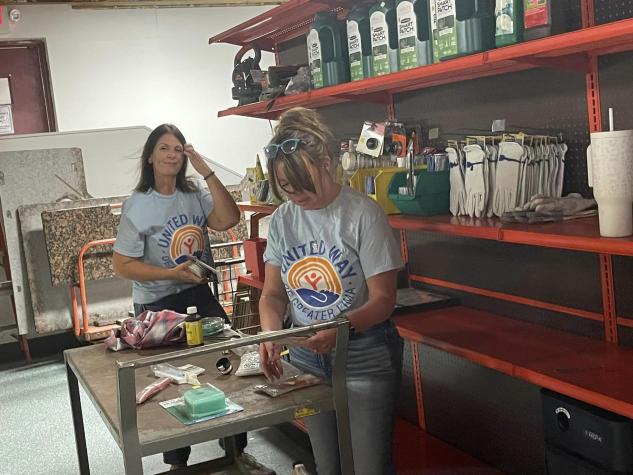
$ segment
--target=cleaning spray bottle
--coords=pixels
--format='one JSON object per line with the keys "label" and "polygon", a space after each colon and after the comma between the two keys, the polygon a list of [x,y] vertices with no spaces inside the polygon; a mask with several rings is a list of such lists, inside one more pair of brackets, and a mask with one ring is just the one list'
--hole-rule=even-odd
{"label": "cleaning spray bottle", "polygon": [[502,46],[512,45],[523,41],[523,0],[496,0],[495,9],[495,45],[498,49]]}
{"label": "cleaning spray bottle", "polygon": [[347,18],[347,35],[351,81],[361,80],[373,76],[372,72],[373,68],[372,59],[371,34],[369,20],[369,15],[367,7],[361,5],[357,5],[352,8]]}
{"label": "cleaning spray bottle", "polygon": [[396,8],[398,31],[399,57],[399,69],[404,70],[413,68],[422,65],[430,64],[433,60],[430,18],[430,9],[429,0],[398,0]]}
{"label": "cleaning spray bottle", "polygon": [[371,32],[372,52],[373,72],[374,76],[379,76],[398,71],[398,42],[396,13],[393,0],[386,0],[377,2],[370,10],[370,24]]}
{"label": "cleaning spray bottle", "polygon": [[320,12],[316,14],[307,36],[308,58],[312,76],[313,88],[319,88],[334,85],[349,81],[349,72],[347,43],[342,25],[329,12]]}

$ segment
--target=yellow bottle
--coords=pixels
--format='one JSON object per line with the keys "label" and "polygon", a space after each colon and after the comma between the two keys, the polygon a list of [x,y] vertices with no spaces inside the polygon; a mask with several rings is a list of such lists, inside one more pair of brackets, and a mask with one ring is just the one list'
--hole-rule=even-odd
{"label": "yellow bottle", "polygon": [[256,182],[262,181],[266,179],[264,174],[259,155],[257,153],[256,158],[256,171],[255,176]]}
{"label": "yellow bottle", "polygon": [[185,320],[185,325],[187,345],[190,346],[198,346],[204,343],[203,337],[202,324],[201,317],[197,313],[197,306],[192,306],[187,308],[187,316]]}

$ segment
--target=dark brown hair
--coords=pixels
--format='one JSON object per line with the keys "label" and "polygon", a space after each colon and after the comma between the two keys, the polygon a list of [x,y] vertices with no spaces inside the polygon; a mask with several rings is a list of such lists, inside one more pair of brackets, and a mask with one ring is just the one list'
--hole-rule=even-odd
{"label": "dark brown hair", "polygon": [[[159,139],[166,134],[172,134],[184,147],[186,141],[183,135],[177,127],[171,124],[161,124],[150,133],[143,148],[140,167],[140,178],[134,189],[136,191],[143,192],[147,192],[150,188],[154,188],[155,184],[154,172],[153,167],[149,160]],[[188,160],[185,156],[183,164],[176,177],[176,188],[185,193],[193,192],[197,191],[197,187],[186,176]]]}
{"label": "dark brown hair", "polygon": [[315,187],[308,168],[308,162],[317,167],[320,174],[323,162],[326,158],[333,162],[332,144],[334,140],[332,132],[325,124],[321,116],[314,110],[298,107],[290,109],[281,115],[270,143],[279,144],[289,139],[301,139],[302,143],[293,154],[287,155],[279,151],[276,156],[267,160],[267,165],[271,188],[276,197],[281,198],[275,164],[282,163],[287,180],[293,190],[315,192]]}

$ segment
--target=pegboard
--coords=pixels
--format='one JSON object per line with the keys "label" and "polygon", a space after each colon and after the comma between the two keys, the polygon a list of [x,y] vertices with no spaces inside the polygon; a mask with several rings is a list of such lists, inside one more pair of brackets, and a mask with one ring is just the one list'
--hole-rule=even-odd
{"label": "pegboard", "polygon": [[599,270],[599,259],[597,254],[545,248],[427,232],[414,231],[406,233],[409,246],[409,269],[410,273],[470,286],[585,310],[602,314],[602,299]]}
{"label": "pegboard", "polygon": [[607,55],[599,58],[599,83],[601,99],[603,124],[603,130],[609,130],[608,119],[608,107],[614,107],[614,121],[616,130],[628,130],[633,129],[633,94],[631,94],[631,80],[633,77],[633,52],[626,52],[624,53]]}
{"label": "pegboard", "polygon": [[451,295],[459,299],[460,303],[464,306],[504,316],[529,323],[541,325],[557,330],[563,331],[599,340],[604,340],[604,327],[602,322],[577,317],[566,314],[515,303],[444,288],[436,286],[422,285],[415,283],[416,287],[445,294]]}
{"label": "pegboard", "polygon": [[632,18],[633,16],[633,0],[594,0],[595,18],[596,24],[602,24],[623,19]]}
{"label": "pegboard", "polygon": [[631,291],[631,276],[633,276],[633,257],[623,256],[612,256],[613,267],[614,283],[616,310],[616,316],[629,319],[633,319],[633,294]]}
{"label": "pegboard", "polygon": [[[509,131],[522,131],[535,134],[562,135],[569,147],[566,159],[564,193],[578,192],[587,197],[593,196],[587,182],[586,151],[589,141],[588,118],[586,99],[585,76],[577,72],[539,68],[537,69],[461,82],[398,95],[395,99],[396,118],[403,121],[416,120],[422,123],[425,130],[435,127],[440,128],[440,141],[430,145],[446,145],[446,140],[458,138],[470,134],[490,133],[493,119],[506,119]],[[428,143],[428,132],[423,135]]]}
{"label": "pegboard", "polygon": [[523,381],[476,364],[446,352],[424,345],[418,345],[421,364],[420,372],[424,391],[424,402],[427,416],[426,420],[428,432],[503,471],[510,474],[544,474],[544,448],[540,396],[539,388]]}

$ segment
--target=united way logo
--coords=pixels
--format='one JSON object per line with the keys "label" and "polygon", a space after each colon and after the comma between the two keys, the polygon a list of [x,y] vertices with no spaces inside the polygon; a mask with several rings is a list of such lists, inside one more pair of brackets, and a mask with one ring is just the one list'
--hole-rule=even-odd
{"label": "united way logo", "polygon": [[313,308],[324,308],[329,306],[336,302],[340,298],[342,291],[342,285],[337,272],[329,260],[321,257],[310,257],[298,261],[292,265],[288,272],[288,284],[297,294],[303,301],[307,305]]}
{"label": "united way logo", "polygon": [[177,229],[173,235],[170,247],[170,256],[173,262],[179,264],[187,260],[188,256],[194,255],[194,254],[198,255],[200,250],[204,250],[204,238],[201,228],[196,226],[189,225]]}

